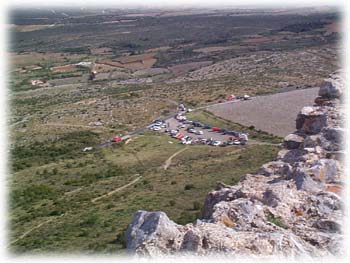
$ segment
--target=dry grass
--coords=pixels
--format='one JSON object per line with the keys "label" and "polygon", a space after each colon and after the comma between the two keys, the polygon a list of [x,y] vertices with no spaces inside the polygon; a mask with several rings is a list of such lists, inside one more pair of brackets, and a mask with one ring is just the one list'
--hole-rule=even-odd
{"label": "dry grass", "polygon": [[166,51],[172,48],[173,47],[167,46],[163,46],[161,47],[153,48],[145,50],[145,53],[153,53],[155,52]]}
{"label": "dry grass", "polygon": [[105,47],[101,48],[94,48],[90,49],[91,53],[91,54],[96,55],[108,55],[112,53],[112,49],[110,48]]}
{"label": "dry grass", "polygon": [[52,67],[51,70],[52,72],[57,73],[64,73],[77,71],[78,67],[76,65],[72,64],[68,64],[68,65]]}
{"label": "dry grass", "polygon": [[154,58],[154,54],[153,53],[150,53],[146,54],[138,55],[121,57],[119,58],[114,60],[106,59],[99,61],[100,64],[103,64],[111,66],[120,68],[124,68],[132,70],[138,70],[151,68],[157,61],[158,60]]}
{"label": "dry grass", "polygon": [[199,68],[211,65],[212,63],[212,61],[203,61],[199,62],[193,62],[182,64],[175,65],[168,68],[175,76],[180,76],[189,72],[193,70],[199,69]]}
{"label": "dry grass", "polygon": [[16,31],[23,32],[29,32],[44,29],[52,27],[56,27],[61,26],[63,25],[54,24],[51,24],[47,25],[16,25],[13,27]]}
{"label": "dry grass", "polygon": [[70,61],[71,60],[79,60],[87,56],[85,55],[78,54],[56,53],[51,52],[47,53],[30,52],[26,53],[22,53],[20,54],[14,53],[10,53],[9,58],[10,61],[13,66],[18,67],[26,66],[41,63],[64,63],[68,57]]}

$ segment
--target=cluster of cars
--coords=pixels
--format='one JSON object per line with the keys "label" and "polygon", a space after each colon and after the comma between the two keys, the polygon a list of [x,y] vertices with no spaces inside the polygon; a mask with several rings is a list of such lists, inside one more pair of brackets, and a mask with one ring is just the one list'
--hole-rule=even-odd
{"label": "cluster of cars", "polygon": [[152,124],[149,126],[147,127],[151,130],[156,131],[162,130],[160,129],[165,128],[167,127],[164,121],[162,120],[156,119],[158,120],[154,120]]}
{"label": "cluster of cars", "polygon": [[[179,122],[176,129],[169,130],[169,124],[166,124],[164,120],[156,119],[148,128],[151,130],[158,131],[164,128],[167,133],[172,137],[177,139],[183,144],[203,144],[215,146],[241,145],[247,144],[248,139],[248,134],[235,131],[231,130],[228,130],[217,127],[206,125],[198,121],[187,120],[186,116],[184,116],[182,112],[175,115],[175,119]],[[204,135],[204,130],[210,130],[211,132],[220,133],[223,135],[230,135],[227,140],[221,141],[216,139],[210,138],[209,139],[205,138],[198,137],[198,135]]]}
{"label": "cluster of cars", "polygon": [[231,95],[229,96],[225,99],[221,99],[217,102],[220,103],[231,101],[244,100],[249,100],[252,98],[248,95],[246,94],[243,96],[239,96]]}
{"label": "cluster of cars", "polygon": [[186,121],[187,120],[186,116],[184,116],[180,113],[178,113],[175,117],[176,120],[181,121],[179,122]]}
{"label": "cluster of cars", "polygon": [[187,130],[189,133],[193,133],[197,135],[203,135],[203,131],[199,130],[196,130],[192,127],[188,127]]}

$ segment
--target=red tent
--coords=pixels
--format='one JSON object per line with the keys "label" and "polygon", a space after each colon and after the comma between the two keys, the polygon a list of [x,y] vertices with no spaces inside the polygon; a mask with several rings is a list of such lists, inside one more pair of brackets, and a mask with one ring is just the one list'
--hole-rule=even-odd
{"label": "red tent", "polygon": [[118,136],[117,136],[113,138],[113,142],[121,142],[122,140],[122,138]]}
{"label": "red tent", "polygon": [[217,132],[221,130],[221,128],[217,127],[213,127],[212,130],[213,132]]}

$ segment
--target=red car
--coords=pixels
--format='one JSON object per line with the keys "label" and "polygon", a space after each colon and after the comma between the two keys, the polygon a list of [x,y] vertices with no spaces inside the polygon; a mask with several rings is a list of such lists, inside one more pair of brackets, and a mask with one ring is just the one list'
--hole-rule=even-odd
{"label": "red car", "polygon": [[233,141],[238,140],[238,138],[234,136],[230,137],[229,136],[229,140]]}
{"label": "red car", "polygon": [[117,143],[122,141],[122,138],[119,136],[117,136],[113,138],[113,142],[117,142]]}
{"label": "red car", "polygon": [[217,127],[213,127],[212,130],[214,132],[218,132],[222,129],[218,127]]}

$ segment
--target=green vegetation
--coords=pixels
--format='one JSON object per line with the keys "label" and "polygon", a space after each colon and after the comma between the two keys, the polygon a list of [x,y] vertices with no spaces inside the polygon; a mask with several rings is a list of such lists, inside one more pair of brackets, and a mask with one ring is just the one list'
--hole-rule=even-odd
{"label": "green vegetation", "polygon": [[77,131],[75,132],[68,133],[59,138],[54,141],[48,141],[40,142],[36,141],[28,145],[15,145],[11,152],[12,160],[12,166],[14,171],[18,171],[26,168],[27,167],[46,164],[57,161],[61,159],[74,159],[81,156],[83,154],[81,150],[84,145],[98,142],[97,134],[90,131]]}
{"label": "green vegetation", "polygon": [[[100,152],[82,155],[74,159],[66,158],[43,167],[37,166],[16,173],[16,179],[13,183],[12,202],[12,234],[14,238],[30,228],[35,226],[49,218],[54,219],[50,223],[35,230],[14,244],[13,249],[18,252],[32,250],[48,251],[54,249],[59,251],[76,250],[111,252],[125,247],[123,234],[133,215],[138,209],[153,210],[163,210],[178,223],[185,224],[199,217],[205,195],[214,188],[218,180],[229,184],[236,183],[243,174],[250,172],[254,172],[264,163],[272,159],[276,153],[277,147],[260,145],[241,147],[214,148],[209,146],[193,146],[174,159],[172,164],[165,172],[161,166],[169,156],[184,146],[176,143],[168,144],[169,138],[165,135],[159,134],[152,136],[139,136],[126,145],[104,149]],[[93,198],[101,196],[134,180],[138,176],[142,176],[142,180],[123,190],[94,203],[90,202]],[[24,225],[22,223],[25,218],[28,223]]]}
{"label": "green vegetation", "polygon": [[276,217],[271,213],[269,212],[267,215],[267,221],[271,222],[271,223],[276,225],[277,226],[282,228],[287,229],[288,227],[283,221],[281,217]]}

